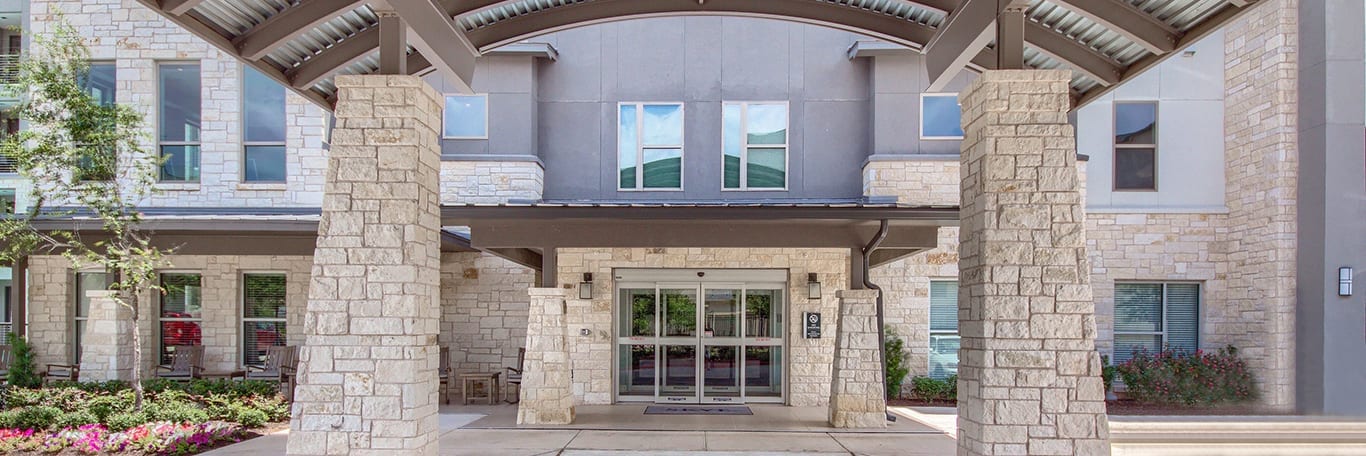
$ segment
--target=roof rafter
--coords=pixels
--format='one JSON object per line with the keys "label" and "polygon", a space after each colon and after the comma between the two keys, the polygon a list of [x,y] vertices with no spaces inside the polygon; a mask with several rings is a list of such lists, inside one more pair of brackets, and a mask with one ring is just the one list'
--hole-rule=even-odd
{"label": "roof rafter", "polygon": [[167,13],[178,16],[183,15],[191,10],[203,2],[203,0],[161,0],[159,7],[159,9]]}
{"label": "roof rafter", "polygon": [[322,51],[306,60],[297,66],[285,72],[291,86],[300,90],[306,90],[341,69],[373,53],[378,49],[380,38],[378,27],[370,27],[355,34]]}
{"label": "roof rafter", "polygon": [[356,8],[365,3],[365,0],[307,0],[286,8],[246,31],[232,40],[242,58],[250,60],[258,60],[285,43],[311,30],[318,25],[332,19],[345,12]]}
{"label": "roof rafter", "polygon": [[392,0],[389,5],[410,28],[409,43],[424,55],[435,69],[448,77],[448,81],[458,85],[467,93],[472,92],[471,85],[476,64],[476,60],[480,53],[479,49],[472,45],[462,28],[456,24],[447,9],[435,0]]}
{"label": "roof rafter", "polygon": [[1026,20],[1024,34],[1026,43],[1034,49],[1066,64],[1071,68],[1106,86],[1114,85],[1121,80],[1123,67],[1113,60],[1072,39],[1033,21]]}
{"label": "roof rafter", "polygon": [[1126,2],[1117,0],[1050,0],[1125,37],[1155,54],[1163,54],[1173,51],[1180,37],[1176,32],[1150,15],[1139,10]]}

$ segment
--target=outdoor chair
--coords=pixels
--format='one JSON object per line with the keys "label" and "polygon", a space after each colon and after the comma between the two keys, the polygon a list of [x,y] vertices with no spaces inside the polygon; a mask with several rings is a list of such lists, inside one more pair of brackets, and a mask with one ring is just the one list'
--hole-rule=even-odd
{"label": "outdoor chair", "polygon": [[449,348],[444,346],[439,348],[439,367],[438,372],[440,393],[444,403],[450,405],[450,387],[452,375],[450,361]]}
{"label": "outdoor chair", "polygon": [[263,358],[263,364],[251,365],[246,366],[245,378],[249,380],[263,380],[278,381],[282,395],[288,400],[292,400],[293,382],[297,368],[298,358],[298,346],[272,346],[266,348]]}
{"label": "outdoor chair", "polygon": [[46,364],[46,370],[40,374],[43,383],[46,384],[52,381],[69,381],[74,382],[79,381],[79,372],[80,368],[79,364]]}
{"label": "outdoor chair", "polygon": [[157,366],[156,378],[179,380],[187,380],[200,378],[204,370],[202,362],[204,351],[204,346],[173,346],[170,355],[170,363]]}
{"label": "outdoor chair", "polygon": [[7,382],[8,374],[8,370],[11,362],[12,353],[10,345],[0,345],[0,383],[4,383]]}
{"label": "outdoor chair", "polygon": [[515,400],[506,400],[510,403],[515,403],[519,402],[520,390],[520,385],[522,378],[522,373],[524,362],[525,348],[518,348],[517,367],[505,367],[508,372],[506,383],[509,387],[504,389],[510,397],[513,394],[511,386],[516,386],[516,392],[517,396],[512,396]]}

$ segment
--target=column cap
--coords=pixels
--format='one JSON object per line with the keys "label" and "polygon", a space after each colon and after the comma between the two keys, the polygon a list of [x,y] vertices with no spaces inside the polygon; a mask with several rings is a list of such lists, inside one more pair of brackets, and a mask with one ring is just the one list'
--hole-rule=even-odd
{"label": "column cap", "polygon": [[836,294],[839,299],[876,299],[878,295],[878,290],[868,289],[858,289],[856,290],[839,290]]}
{"label": "column cap", "polygon": [[549,297],[559,297],[564,298],[567,294],[568,290],[562,288],[552,287],[530,287],[528,290],[530,296],[536,297],[540,296]]}

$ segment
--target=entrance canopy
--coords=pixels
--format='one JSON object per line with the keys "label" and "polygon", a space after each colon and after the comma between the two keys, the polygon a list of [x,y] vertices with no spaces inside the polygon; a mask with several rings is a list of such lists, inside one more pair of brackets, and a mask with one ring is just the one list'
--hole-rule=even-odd
{"label": "entrance canopy", "polygon": [[[336,102],[336,88],[331,79],[337,74],[418,74],[440,70],[452,83],[469,88],[479,57],[541,34],[614,20],[683,15],[732,15],[772,18],[814,24],[863,34],[926,53],[932,90],[941,87],[964,67],[977,71],[999,68],[1070,69],[1073,106],[1080,106],[1151,67],[1249,9],[1257,0],[631,0],[138,0],[150,8],[313,101],[330,109]],[[1016,56],[1002,60],[997,50]],[[993,27],[998,20],[1016,25]]]}

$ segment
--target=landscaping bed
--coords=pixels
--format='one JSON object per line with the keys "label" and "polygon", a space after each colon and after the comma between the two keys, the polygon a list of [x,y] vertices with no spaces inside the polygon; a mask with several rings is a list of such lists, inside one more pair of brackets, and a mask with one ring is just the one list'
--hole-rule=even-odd
{"label": "landscaping bed", "polygon": [[145,396],[142,411],[135,410],[133,390],[125,382],[83,383],[59,383],[38,388],[5,388],[0,394],[0,454],[49,454],[188,455],[261,435],[282,427],[289,417],[289,406],[278,393],[277,383],[259,381],[199,380],[183,383],[161,380],[143,381]]}

